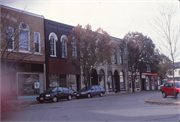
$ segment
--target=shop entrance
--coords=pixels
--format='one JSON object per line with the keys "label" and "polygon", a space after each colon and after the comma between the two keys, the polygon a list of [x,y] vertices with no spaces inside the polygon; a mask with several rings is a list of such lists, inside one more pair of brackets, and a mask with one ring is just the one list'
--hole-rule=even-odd
{"label": "shop entrance", "polygon": [[97,72],[94,68],[91,75],[91,85],[98,85],[98,77]]}
{"label": "shop entrance", "polygon": [[120,89],[119,76],[117,71],[115,71],[114,74],[114,82],[115,86],[114,89],[115,87],[115,92],[119,92],[120,90]]}

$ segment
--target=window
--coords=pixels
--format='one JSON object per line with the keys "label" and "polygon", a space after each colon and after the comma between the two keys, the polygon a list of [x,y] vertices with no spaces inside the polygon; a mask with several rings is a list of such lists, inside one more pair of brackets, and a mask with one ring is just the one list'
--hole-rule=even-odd
{"label": "window", "polygon": [[50,56],[52,57],[56,57],[56,41],[58,40],[57,35],[53,32],[52,31],[49,35],[50,47]]}
{"label": "window", "polygon": [[121,70],[120,75],[120,86],[121,90],[125,90],[125,85],[124,78],[124,74]]}
{"label": "window", "polygon": [[30,51],[30,35],[29,37],[30,34],[29,27],[26,23],[22,22],[21,24],[20,22],[19,29],[19,50],[22,51]]}
{"label": "window", "polygon": [[14,29],[12,27],[8,27],[7,30],[7,49],[14,49]]}
{"label": "window", "polygon": [[27,73],[23,74],[19,73],[18,76],[18,94],[21,95],[25,95],[29,94],[27,95],[39,94],[40,92],[40,79],[39,74],[33,74],[29,73],[25,74]]}
{"label": "window", "polygon": [[120,64],[123,64],[123,56],[121,48],[119,51],[120,55]]}
{"label": "window", "polygon": [[99,86],[95,86],[96,90],[100,90],[100,87]]}
{"label": "window", "polygon": [[147,65],[147,72],[151,72],[151,68],[150,65],[147,64],[146,67]]}
{"label": "window", "polygon": [[169,83],[167,83],[163,86],[168,87],[169,87]]}
{"label": "window", "polygon": [[40,48],[41,50],[40,45],[40,33],[39,32],[35,32],[34,35],[34,41],[35,53],[40,53],[41,52]]}
{"label": "window", "polygon": [[72,56],[77,57],[77,51],[76,42],[72,42],[71,45],[72,43]]}
{"label": "window", "polygon": [[117,58],[116,49],[114,49],[114,64],[117,64]]}
{"label": "window", "polygon": [[63,92],[69,92],[68,88],[63,88]]}
{"label": "window", "polygon": [[63,91],[62,87],[59,87],[58,90],[58,92],[62,92]]}
{"label": "window", "polygon": [[172,76],[172,71],[168,71],[169,76]]}
{"label": "window", "polygon": [[62,35],[61,37],[62,49],[62,58],[65,58],[67,55],[67,42],[66,44],[67,36],[66,35]]}

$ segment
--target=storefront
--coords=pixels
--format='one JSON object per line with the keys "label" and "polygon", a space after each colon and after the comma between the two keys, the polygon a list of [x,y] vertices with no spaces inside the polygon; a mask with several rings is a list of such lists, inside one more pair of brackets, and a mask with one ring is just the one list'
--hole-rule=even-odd
{"label": "storefront", "polygon": [[142,88],[143,86],[142,90],[158,90],[158,86],[160,84],[157,82],[159,82],[157,78],[157,74],[153,73],[142,73]]}
{"label": "storefront", "polygon": [[34,98],[39,94],[43,92],[44,92],[44,75],[43,73],[39,73],[25,72],[17,72],[17,82],[15,86],[13,86],[17,88],[16,93],[18,97],[18,99],[29,98]]}

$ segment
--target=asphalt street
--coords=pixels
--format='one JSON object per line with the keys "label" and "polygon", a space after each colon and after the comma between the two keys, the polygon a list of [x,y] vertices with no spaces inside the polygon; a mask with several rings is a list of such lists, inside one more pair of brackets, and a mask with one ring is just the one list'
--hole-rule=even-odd
{"label": "asphalt street", "polygon": [[147,121],[156,122],[165,122],[163,121],[172,122],[178,122],[179,120],[179,116],[180,110],[178,105],[155,105],[144,103],[145,99],[156,96],[157,97],[162,97],[160,91],[145,91],[143,92],[113,96],[99,97],[87,98],[79,99],[75,99],[71,101],[63,100],[58,101],[60,102],[54,103],[39,103],[31,105],[28,107],[21,110],[16,111],[5,114],[2,118],[3,121],[94,121],[114,121],[123,122],[128,121],[126,122],[132,121],[143,122]]}

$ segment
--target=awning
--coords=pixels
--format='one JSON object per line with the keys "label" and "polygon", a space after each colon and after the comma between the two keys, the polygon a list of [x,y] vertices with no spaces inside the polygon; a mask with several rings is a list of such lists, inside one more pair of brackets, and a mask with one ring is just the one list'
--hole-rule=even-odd
{"label": "awning", "polygon": [[49,58],[49,73],[52,74],[77,74],[75,75],[80,74],[79,72],[74,65],[70,64],[67,59],[63,59]]}
{"label": "awning", "polygon": [[142,75],[154,75],[155,78],[157,78],[157,74],[153,73],[142,73]]}

